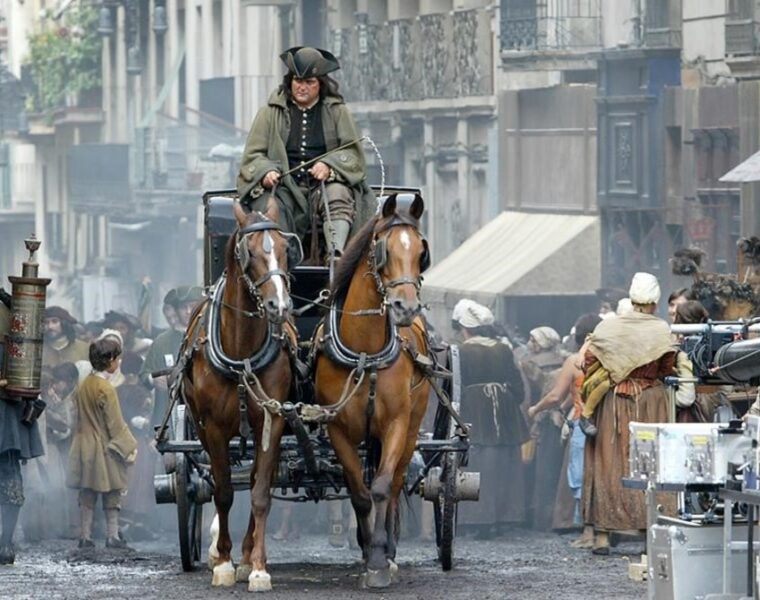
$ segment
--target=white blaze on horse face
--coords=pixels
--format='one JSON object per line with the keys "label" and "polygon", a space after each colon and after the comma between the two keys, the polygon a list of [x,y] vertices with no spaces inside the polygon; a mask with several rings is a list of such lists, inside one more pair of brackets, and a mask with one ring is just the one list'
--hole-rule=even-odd
{"label": "white blaze on horse face", "polygon": [[405,250],[409,250],[411,247],[411,239],[408,232],[406,231],[402,231],[400,235],[400,241],[402,245],[402,246]]}
{"label": "white blaze on horse face", "polygon": [[[286,307],[285,292],[285,288],[282,276],[276,276],[271,279],[275,287],[278,306],[278,311],[280,315],[284,313]],[[277,262],[276,256],[274,251],[267,253],[268,270],[271,272],[278,270],[279,266]],[[268,238],[269,236],[268,242],[273,249],[274,244],[268,231],[264,232]]]}

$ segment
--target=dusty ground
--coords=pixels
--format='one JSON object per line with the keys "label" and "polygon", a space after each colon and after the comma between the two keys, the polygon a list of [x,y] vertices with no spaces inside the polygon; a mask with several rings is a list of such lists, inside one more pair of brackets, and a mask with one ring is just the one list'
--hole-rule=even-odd
{"label": "dusty ground", "polygon": [[[455,569],[444,574],[435,559],[435,545],[403,540],[399,553],[400,581],[383,592],[365,592],[358,588],[360,569],[354,550],[334,549],[327,545],[325,536],[305,535],[295,542],[268,542],[274,591],[266,597],[273,599],[326,598],[333,600],[367,597],[370,593],[377,598],[412,599],[434,598],[478,600],[514,598],[527,599],[561,598],[565,600],[616,599],[640,599],[646,596],[645,584],[632,582],[627,577],[627,555],[634,556],[643,549],[641,543],[625,543],[614,549],[610,557],[594,557],[587,551],[572,550],[567,544],[573,537],[516,530],[499,539],[490,541],[457,539]],[[127,598],[160,598],[167,600],[248,597],[245,583],[229,589],[211,589],[209,571],[182,573],[176,545],[169,542],[134,544],[136,551],[129,553],[106,551],[102,546],[87,554],[74,550],[75,542],[54,541],[30,546],[22,544],[15,567],[0,567],[0,598],[71,598],[94,599]]]}

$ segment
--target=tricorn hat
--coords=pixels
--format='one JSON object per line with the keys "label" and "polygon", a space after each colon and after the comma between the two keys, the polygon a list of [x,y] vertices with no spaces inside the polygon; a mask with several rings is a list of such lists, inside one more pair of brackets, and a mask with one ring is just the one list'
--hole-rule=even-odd
{"label": "tricorn hat", "polygon": [[295,78],[303,79],[322,76],[341,68],[335,56],[329,52],[321,49],[306,46],[304,47],[292,47],[279,56],[290,72]]}

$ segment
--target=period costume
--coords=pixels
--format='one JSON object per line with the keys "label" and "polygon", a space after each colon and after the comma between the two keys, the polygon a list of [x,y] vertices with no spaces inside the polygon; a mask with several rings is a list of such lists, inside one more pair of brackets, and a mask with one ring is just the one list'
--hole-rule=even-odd
{"label": "period costume", "polygon": [[481,491],[479,503],[459,506],[458,521],[460,525],[477,527],[484,534],[494,533],[493,529],[501,526],[520,523],[525,519],[524,502],[525,492],[520,447],[528,438],[528,430],[520,405],[524,395],[522,379],[515,362],[511,347],[494,336],[488,337],[477,333],[494,326],[494,316],[487,307],[468,299],[458,301],[452,314],[452,320],[457,327],[476,333],[468,336],[459,349],[462,392],[461,414],[464,421],[472,424],[468,469],[481,472]]}
{"label": "period costume", "polygon": [[[631,312],[599,324],[590,338],[590,344],[584,360],[584,371],[589,372],[592,367],[605,369],[609,377],[608,389],[596,410],[597,436],[587,438],[585,451],[583,504],[585,522],[593,526],[597,532],[628,530],[642,530],[646,528],[646,513],[644,497],[640,492],[623,488],[621,480],[629,471],[629,423],[633,421],[649,423],[669,422],[668,398],[661,378],[675,373],[676,353],[673,347],[668,324],[655,316],[639,312]],[[631,301],[637,305],[656,304],[659,299],[659,287],[655,278],[648,274],[639,273],[634,278],[630,292]],[[676,500],[670,495],[665,495],[657,501],[664,505],[666,513],[673,514]]]}
{"label": "period costume", "polygon": [[[289,98],[289,91],[279,88],[269,97],[268,104],[257,113],[247,139],[237,183],[240,199],[254,210],[265,210],[268,195],[262,184],[263,177],[270,171],[283,173],[291,169],[298,169],[280,180],[276,194],[280,202],[280,224],[303,240],[310,231],[317,215],[324,221],[326,216],[319,189],[307,171],[313,164],[298,168],[302,163],[360,138],[358,129],[342,98],[327,94],[310,107],[301,107]],[[361,143],[357,142],[321,159],[332,171],[325,188],[334,230],[330,232],[325,225],[325,236],[332,235],[340,251],[351,229],[355,231],[375,214],[378,202],[366,181],[366,165]],[[312,48],[292,48],[280,56],[293,76],[302,79],[323,76],[339,68],[337,61],[329,52]]]}
{"label": "period costume", "polygon": [[60,337],[54,340],[44,339],[42,361],[43,366],[52,368],[67,362],[75,363],[89,360],[89,346],[86,342],[76,339],[73,328],[77,321],[69,312],[59,306],[52,306],[45,309],[44,318],[56,318],[60,320],[63,333]]}
{"label": "period costume", "polygon": [[[546,530],[551,527],[558,481],[564,456],[560,428],[555,424],[554,413],[561,413],[558,408],[540,413],[537,417],[530,434],[535,441],[535,457],[531,464],[526,465],[529,486],[528,491],[528,507],[535,529]],[[529,333],[535,345],[534,351],[527,355],[520,364],[529,382],[532,405],[540,401],[553,387],[556,377],[566,358],[559,350],[561,338],[555,330],[549,327],[539,327]]]}
{"label": "period costume", "polygon": [[121,495],[128,483],[128,461],[132,461],[137,446],[137,442],[123,419],[116,391],[108,381],[106,373],[97,372],[88,376],[77,391],[78,420],[70,451],[67,478],[68,486],[79,490],[79,501],[82,514],[82,532],[80,544],[91,545],[91,529],[94,510],[98,495],[102,495],[102,502],[107,521],[109,541],[118,541],[118,513],[121,503]]}
{"label": "period costume", "polygon": [[[12,544],[12,538],[21,508],[24,502],[24,493],[21,466],[21,461],[29,460],[44,454],[44,450],[37,421],[27,425],[22,422],[24,408],[26,403],[3,395],[3,391],[0,387],[0,511],[3,523],[13,523],[7,532],[4,528],[0,540],[0,565],[13,563],[15,559],[15,550]],[[0,340],[3,340],[9,328],[10,310],[0,301]]]}

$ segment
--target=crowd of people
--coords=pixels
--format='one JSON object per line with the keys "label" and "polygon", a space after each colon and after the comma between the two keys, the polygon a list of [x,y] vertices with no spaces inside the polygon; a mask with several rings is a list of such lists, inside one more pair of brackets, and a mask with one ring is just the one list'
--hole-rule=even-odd
{"label": "crowd of people", "polygon": [[[166,374],[173,365],[192,311],[204,296],[200,287],[182,286],[171,290],[163,299],[163,313],[169,326],[165,331],[151,328],[132,315],[111,310],[101,320],[82,324],[61,306],[48,306],[43,317],[43,338],[41,396],[47,407],[37,422],[42,452],[33,453],[36,457],[25,462],[22,468],[26,508],[20,516],[24,539],[34,541],[52,538],[78,539],[79,548],[94,547],[93,530],[99,534],[104,522],[107,548],[127,548],[127,540],[153,538],[156,524],[153,478],[159,456],[154,448],[153,431],[165,415],[168,400]],[[105,519],[93,519],[99,495]]]}
{"label": "crowd of people", "polygon": [[[694,383],[682,383],[670,394],[663,381],[666,376],[693,377],[693,367],[687,355],[679,349],[679,339],[671,334],[669,323],[656,316],[661,293],[657,279],[649,273],[636,273],[628,291],[609,289],[599,290],[600,305],[597,313],[581,315],[565,338],[549,326],[532,329],[526,344],[507,334],[487,307],[468,299],[460,300],[452,311],[452,327],[460,333],[464,420],[473,424],[469,468],[481,472],[481,495],[479,503],[460,506],[459,528],[478,537],[491,537],[512,526],[527,526],[542,530],[584,530],[573,545],[600,554],[609,554],[611,533],[638,533],[646,528],[644,495],[624,488],[621,480],[629,471],[629,422],[712,421],[717,410],[727,408],[724,390],[697,393]],[[706,322],[709,314],[699,302],[689,298],[688,290],[676,290],[668,299],[668,318],[673,323],[689,324]],[[675,512],[674,498],[662,500],[665,511]]]}

